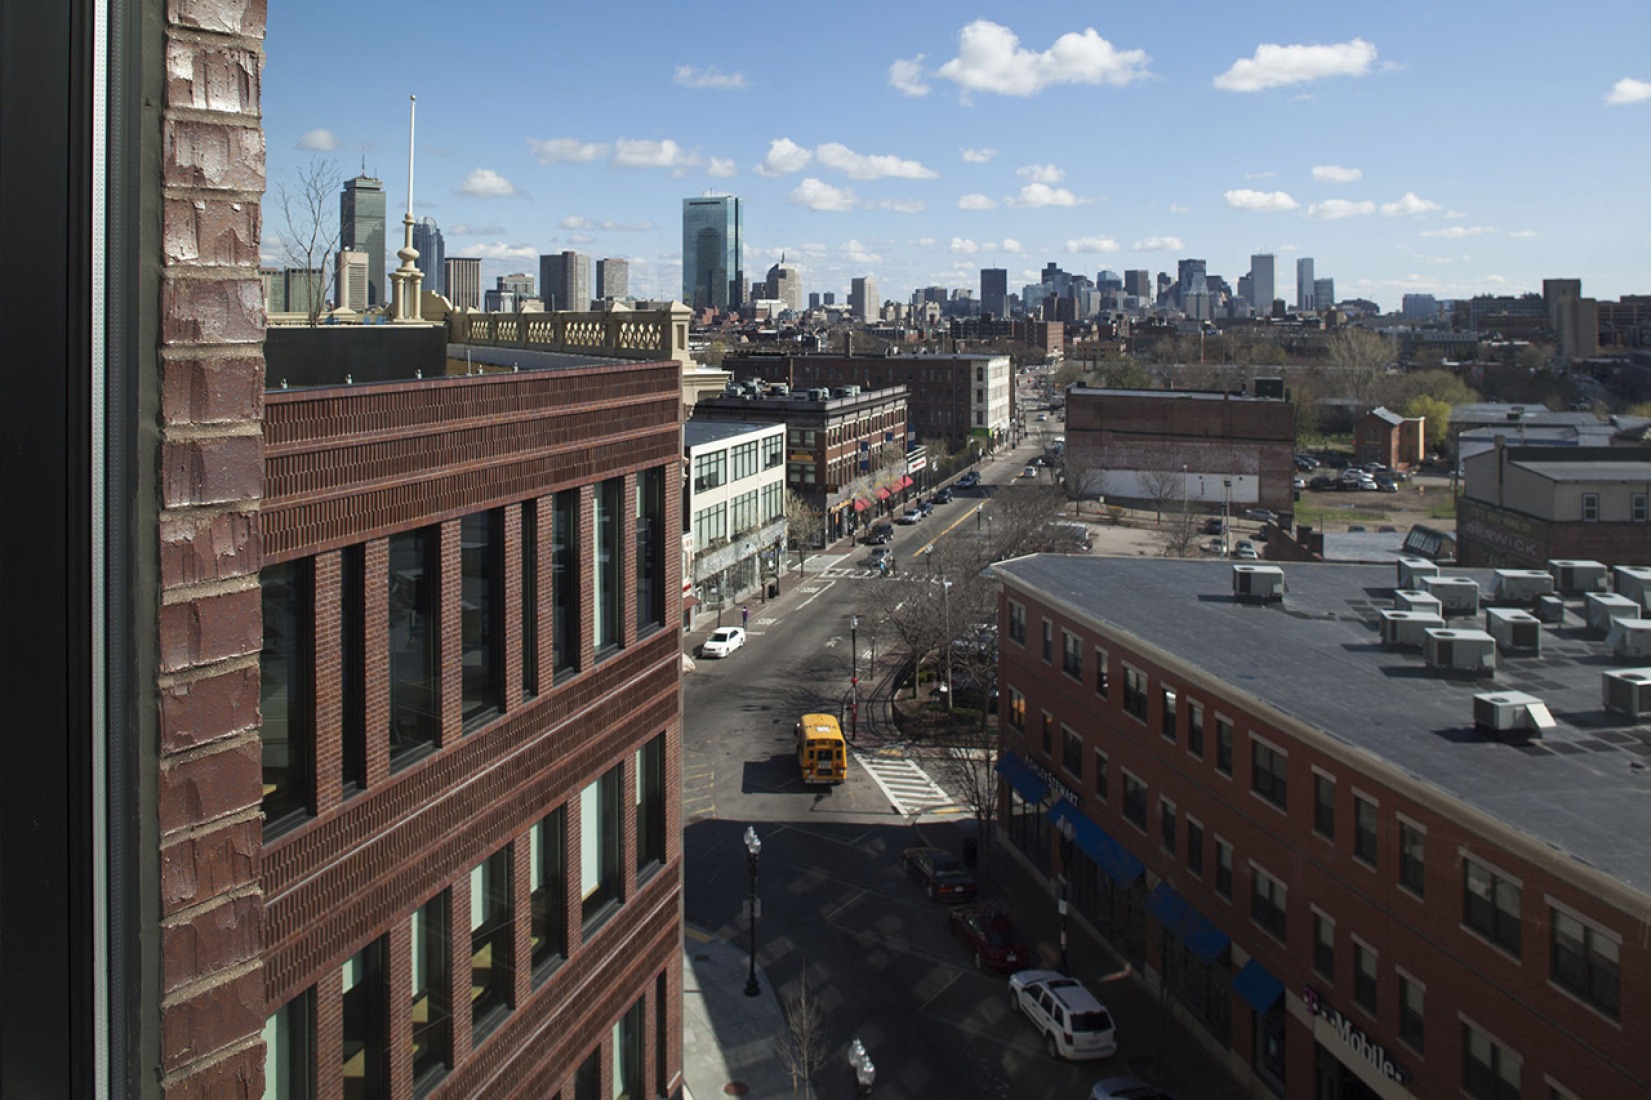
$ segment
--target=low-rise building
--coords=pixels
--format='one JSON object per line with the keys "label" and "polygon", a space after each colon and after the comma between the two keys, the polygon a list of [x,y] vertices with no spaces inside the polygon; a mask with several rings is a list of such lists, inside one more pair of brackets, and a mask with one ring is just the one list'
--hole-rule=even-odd
{"label": "low-rise building", "polygon": [[683,586],[686,606],[698,610],[684,621],[689,628],[705,613],[720,615],[730,605],[776,582],[786,543],[785,495],[786,489],[785,447],[787,428],[783,422],[752,424],[704,419],[689,421],[684,427],[684,446],[688,470],[682,514],[688,522],[689,541],[683,566]]}
{"label": "low-rise building", "polygon": [[1462,564],[1478,566],[1539,567],[1554,559],[1596,560],[1611,565],[1651,562],[1651,457],[1636,447],[1586,447],[1514,446],[1499,438],[1494,447],[1464,459],[1464,493],[1457,506],[1458,556]]}
{"label": "low-rise building", "polygon": [[1409,470],[1423,462],[1425,442],[1425,417],[1404,417],[1381,405],[1359,419],[1354,432],[1354,460],[1358,465],[1376,461],[1393,470]]}

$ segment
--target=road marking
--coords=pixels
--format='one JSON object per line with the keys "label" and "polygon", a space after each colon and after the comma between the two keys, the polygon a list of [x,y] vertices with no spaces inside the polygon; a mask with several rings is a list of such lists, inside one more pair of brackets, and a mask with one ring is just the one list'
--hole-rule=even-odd
{"label": "road marking", "polygon": [[955,807],[955,802],[923,769],[910,759],[863,754],[857,751],[853,755],[882,791],[897,814],[908,816],[937,811],[944,807]]}
{"label": "road marking", "polygon": [[800,604],[799,608],[807,606],[826,592],[835,584],[835,581],[828,580],[826,584],[820,586],[819,590],[815,592]]}

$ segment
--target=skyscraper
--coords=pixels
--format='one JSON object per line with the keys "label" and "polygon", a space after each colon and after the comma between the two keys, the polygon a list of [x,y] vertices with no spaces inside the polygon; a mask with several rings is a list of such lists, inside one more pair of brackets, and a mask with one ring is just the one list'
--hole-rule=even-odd
{"label": "skyscraper", "polygon": [[1189,298],[1194,295],[1203,296],[1207,293],[1205,279],[1206,261],[1201,259],[1183,259],[1178,261],[1178,275],[1176,285],[1177,304],[1185,310]]}
{"label": "skyscraper", "polygon": [[1150,270],[1146,269],[1125,270],[1124,287],[1126,294],[1138,297],[1144,302],[1150,303],[1154,295]]}
{"label": "skyscraper", "polygon": [[449,257],[444,260],[444,281],[447,288],[446,296],[456,309],[479,309],[481,305],[481,258]]}
{"label": "skyscraper", "polygon": [[1322,311],[1331,308],[1335,302],[1334,282],[1333,278],[1315,278],[1314,283],[1314,296],[1315,308]]}
{"label": "skyscraper", "polygon": [[368,257],[362,252],[343,248],[338,252],[335,262],[335,308],[362,313],[369,307],[368,290],[369,268]]}
{"label": "skyscraper", "polygon": [[722,311],[736,308],[743,303],[745,280],[743,269],[743,225],[741,199],[732,195],[708,196],[683,200],[683,302],[696,310],[710,308]]}
{"label": "skyscraper", "polygon": [[1272,253],[1252,254],[1250,271],[1251,281],[1251,301],[1257,312],[1264,315],[1270,313],[1276,294],[1275,258]]}
{"label": "skyscraper", "polygon": [[852,278],[849,299],[849,307],[851,315],[862,321],[874,321],[879,319],[878,313],[880,305],[875,281],[871,276]]}
{"label": "skyscraper", "polygon": [[546,311],[585,311],[591,307],[591,276],[590,257],[573,251],[564,251],[558,254],[540,255],[539,289]]}
{"label": "skyscraper", "polygon": [[795,312],[802,312],[804,297],[800,273],[796,267],[785,262],[783,254],[782,259],[768,270],[763,292],[766,297],[783,301],[787,308]]}
{"label": "skyscraper", "polygon": [[1007,270],[999,268],[989,268],[980,270],[980,283],[981,313],[1001,318],[1007,316]]}
{"label": "skyscraper", "polygon": [[386,302],[386,200],[382,181],[364,175],[346,181],[340,199],[340,249],[365,253],[367,265],[367,306],[374,306]]}
{"label": "skyscraper", "polygon": [[628,277],[628,260],[612,257],[597,260],[595,266],[595,299],[623,299],[629,296]]}
{"label": "skyscraper", "polygon": [[424,289],[446,296],[445,249],[443,235],[434,218],[426,217],[416,222],[413,229],[413,247],[420,254],[416,264],[424,277]]}
{"label": "skyscraper", "polygon": [[1315,287],[1314,260],[1310,256],[1296,260],[1296,306],[1299,311],[1312,311],[1318,308],[1314,294]]}

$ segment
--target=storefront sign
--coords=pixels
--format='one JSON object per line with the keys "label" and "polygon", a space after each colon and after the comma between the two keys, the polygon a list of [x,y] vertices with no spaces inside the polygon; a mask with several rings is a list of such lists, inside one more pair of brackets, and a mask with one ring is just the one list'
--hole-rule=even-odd
{"label": "storefront sign", "polygon": [[[1361,1057],[1377,1070],[1383,1078],[1396,1083],[1408,1082],[1411,1074],[1392,1060],[1385,1048],[1375,1042],[1349,1018],[1324,1002],[1317,990],[1311,987],[1303,987],[1302,999],[1309,1013],[1327,1024],[1331,1032],[1351,1051]],[[1315,1024],[1315,1034],[1321,1029]]]}
{"label": "storefront sign", "polygon": [[1027,768],[1036,774],[1054,791],[1058,793],[1061,800],[1065,801],[1075,807],[1081,808],[1081,801],[1078,795],[1051,773],[1034,760],[1028,757],[1025,761]]}

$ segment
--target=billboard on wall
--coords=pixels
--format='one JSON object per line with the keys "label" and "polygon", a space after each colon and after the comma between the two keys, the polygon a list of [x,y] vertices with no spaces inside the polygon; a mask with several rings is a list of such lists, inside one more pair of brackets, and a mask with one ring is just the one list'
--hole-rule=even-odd
{"label": "billboard on wall", "polygon": [[1547,523],[1462,498],[1457,504],[1457,538],[1460,548],[1457,556],[1464,566],[1543,567],[1549,556]]}

